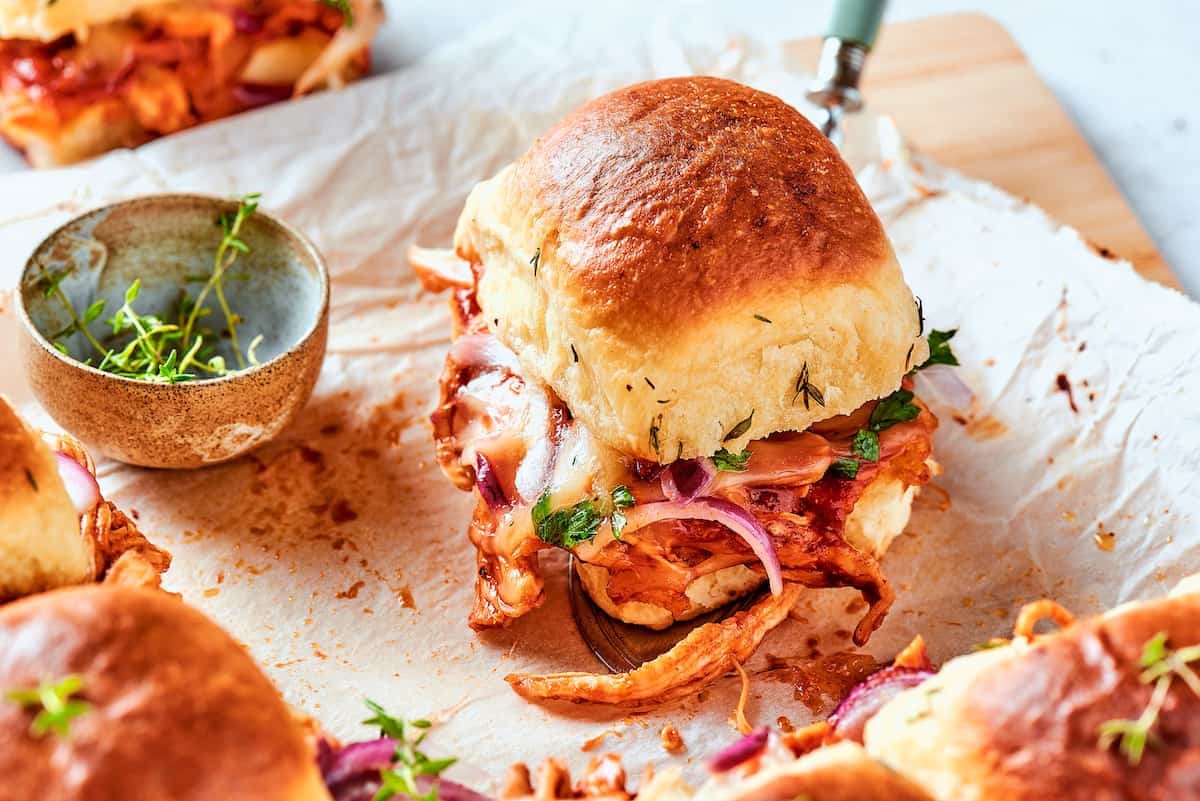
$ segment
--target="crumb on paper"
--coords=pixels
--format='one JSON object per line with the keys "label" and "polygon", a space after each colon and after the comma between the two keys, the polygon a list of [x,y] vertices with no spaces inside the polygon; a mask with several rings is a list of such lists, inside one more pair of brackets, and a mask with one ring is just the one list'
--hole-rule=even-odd
{"label": "crumb on paper", "polygon": [[597,735],[585,741],[581,746],[580,750],[584,752],[590,752],[599,746],[609,735],[619,738],[624,735],[614,728],[609,728],[604,730]]}
{"label": "crumb on paper", "polygon": [[677,727],[673,724],[665,724],[660,731],[660,742],[663,748],[667,753],[674,754],[678,754],[686,751],[686,745]]}

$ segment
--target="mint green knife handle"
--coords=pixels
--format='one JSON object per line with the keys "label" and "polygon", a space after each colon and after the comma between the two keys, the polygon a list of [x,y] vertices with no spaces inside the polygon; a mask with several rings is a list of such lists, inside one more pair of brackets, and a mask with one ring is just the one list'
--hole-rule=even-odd
{"label": "mint green knife handle", "polygon": [[887,4],[887,0],[834,0],[832,13],[826,36],[861,44],[869,50],[873,47]]}

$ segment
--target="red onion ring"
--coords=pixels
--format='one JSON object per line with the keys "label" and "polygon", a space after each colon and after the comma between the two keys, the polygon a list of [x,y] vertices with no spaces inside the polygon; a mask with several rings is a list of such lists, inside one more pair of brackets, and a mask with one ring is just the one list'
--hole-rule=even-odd
{"label": "red onion ring", "polygon": [[959,374],[959,369],[948,365],[932,365],[916,374],[916,380],[932,389],[932,392],[921,391],[917,394],[926,395],[932,394],[947,405],[963,411],[969,410],[975,398],[973,390],[964,382]]}
{"label": "red onion ring", "polygon": [[661,473],[661,484],[664,493],[669,500],[674,502],[689,503],[705,493],[711,486],[717,474],[715,467],[708,458],[679,460],[667,466]]}
{"label": "red onion ring", "polygon": [[326,742],[326,751],[318,750],[318,763],[321,767],[322,776],[327,786],[332,789],[351,780],[369,776],[378,779],[378,772],[382,769],[391,767],[394,761],[396,741],[388,737],[382,737],[377,739],[350,744],[340,749],[331,749]]}
{"label": "red onion ring", "polygon": [[231,91],[236,100],[245,107],[256,108],[289,99],[292,95],[292,89],[290,85],[255,84],[249,83],[239,83],[234,86]]}
{"label": "red onion ring", "polygon": [[773,542],[767,532],[754,516],[744,509],[726,500],[713,497],[702,497],[687,503],[670,501],[640,504],[625,511],[627,522],[624,532],[631,533],[642,527],[664,520],[683,519],[695,519],[712,521],[722,524],[743,538],[763,565],[768,578],[772,594],[777,595],[783,591],[782,568]]}
{"label": "red onion ring", "polygon": [[475,464],[476,485],[480,495],[487,504],[490,510],[494,512],[509,505],[508,500],[492,465],[487,456],[480,451],[476,451]]}
{"label": "red onion ring", "polygon": [[839,704],[828,719],[835,733],[842,738],[862,744],[865,725],[884,705],[903,691],[919,685],[936,674],[932,670],[914,667],[890,666],[873,674],[855,686]]}
{"label": "red onion ring", "polygon": [[439,801],[493,801],[492,798],[458,783],[441,778],[435,779],[426,776],[416,779],[424,791],[430,786],[436,783]]}
{"label": "red onion ring", "polygon": [[741,739],[717,753],[709,760],[708,765],[709,770],[714,773],[721,773],[729,771],[761,753],[765,750],[768,742],[768,728],[764,726],[755,729]]}
{"label": "red onion ring", "polygon": [[82,516],[93,510],[101,502],[101,495],[99,486],[93,474],[68,455],[60,452],[55,452],[57,463],[58,471],[68,494],[78,515]]}
{"label": "red onion ring", "polygon": [[[317,763],[333,801],[371,801],[381,786],[380,771],[392,767],[395,761],[396,740],[386,737],[355,743],[336,750],[324,737],[317,743]],[[492,801],[490,798],[458,783],[431,776],[419,776],[416,781],[424,792],[436,784],[439,801]]]}

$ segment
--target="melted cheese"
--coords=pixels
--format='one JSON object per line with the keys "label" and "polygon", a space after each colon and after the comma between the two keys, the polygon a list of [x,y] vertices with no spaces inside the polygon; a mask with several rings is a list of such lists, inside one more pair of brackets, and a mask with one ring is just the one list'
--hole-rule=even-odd
{"label": "melted cheese", "polygon": [[50,41],[69,33],[75,33],[84,38],[92,26],[127,18],[140,8],[162,5],[171,0],[56,0],[52,3],[42,0],[5,0],[0,6],[0,38],[11,39],[30,39],[40,41]]}

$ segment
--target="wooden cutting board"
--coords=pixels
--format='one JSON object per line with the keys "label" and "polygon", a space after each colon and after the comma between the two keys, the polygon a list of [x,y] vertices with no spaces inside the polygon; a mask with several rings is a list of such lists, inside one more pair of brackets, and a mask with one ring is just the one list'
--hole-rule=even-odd
{"label": "wooden cutting board", "polygon": [[[977,14],[957,14],[886,25],[868,62],[862,90],[872,108],[892,116],[913,145],[945,164],[1035,202],[1056,218],[1076,228],[1101,251],[1127,258],[1144,277],[1178,288],[1179,284],[1103,166],[1007,31],[991,18]],[[792,55],[806,64],[815,64],[821,40],[796,41]]]}

